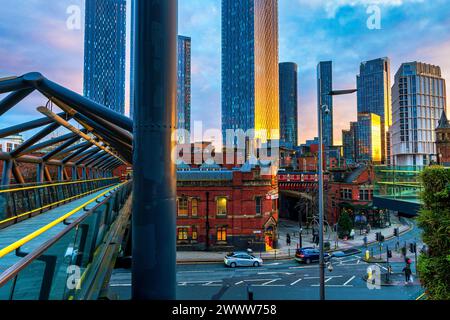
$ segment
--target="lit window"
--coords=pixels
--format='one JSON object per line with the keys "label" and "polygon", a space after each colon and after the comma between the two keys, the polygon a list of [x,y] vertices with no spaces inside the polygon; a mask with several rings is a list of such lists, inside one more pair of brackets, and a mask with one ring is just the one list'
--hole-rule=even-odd
{"label": "lit window", "polygon": [[183,197],[178,200],[178,215],[181,216],[188,216],[188,199],[187,197]]}
{"label": "lit window", "polygon": [[217,215],[222,216],[226,216],[227,214],[227,198],[225,197],[221,197],[217,198]]}
{"label": "lit window", "polygon": [[198,215],[198,201],[199,203],[198,199],[193,199],[191,205],[192,203],[192,215],[193,217],[197,217]]}
{"label": "lit window", "polygon": [[177,236],[177,240],[180,241],[184,241],[188,240],[188,229],[186,228],[179,228],[178,231]]}
{"label": "lit window", "polygon": [[220,242],[226,242],[227,240],[227,229],[224,227],[220,227],[222,228],[218,228],[217,233],[217,241]]}
{"label": "lit window", "polygon": [[198,234],[197,227],[193,226],[195,227],[192,227],[192,239],[193,241],[197,241],[198,239]]}

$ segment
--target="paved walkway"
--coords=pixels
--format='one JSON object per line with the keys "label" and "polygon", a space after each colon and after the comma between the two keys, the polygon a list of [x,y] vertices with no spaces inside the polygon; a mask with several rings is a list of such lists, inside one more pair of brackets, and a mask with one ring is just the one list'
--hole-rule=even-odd
{"label": "paved walkway", "polygon": [[[253,254],[260,256],[265,260],[272,260],[294,258],[299,241],[298,234],[299,230],[297,222],[281,219],[278,226],[279,242],[278,240],[279,249],[262,253],[256,252]],[[198,251],[194,252],[177,252],[177,261],[179,264],[219,262],[223,261],[226,252],[211,252]],[[340,240],[336,243],[336,235],[334,232],[325,234],[325,242],[330,241],[332,251],[342,251],[351,249],[356,247],[360,247],[364,245],[364,235],[359,235],[358,229],[354,240],[348,240],[346,241]],[[376,242],[376,232],[381,232],[385,237],[387,241],[394,236],[394,229],[399,228],[401,234],[410,230],[411,226],[402,222],[396,217],[391,217],[392,226],[384,229],[373,229],[368,236],[368,244],[372,244]],[[302,240],[302,247],[316,247],[312,240],[311,229],[308,234],[303,233]],[[286,236],[288,232],[291,236],[291,245],[287,247],[286,240]]]}
{"label": "paved walkway", "polygon": [[[106,187],[105,189],[56,208],[34,217],[23,221],[19,223],[0,230],[0,250],[12,244],[33,232],[45,226],[86,202],[94,198],[108,189]],[[29,242],[22,247],[22,251],[29,253],[35,250],[47,241],[63,230],[66,226],[62,223],[61,223],[39,236]],[[22,258],[17,257],[14,252],[13,252],[0,259],[0,274],[17,262]],[[76,220],[85,212],[80,210],[71,217],[70,221]],[[95,202],[85,207],[88,209],[93,208],[96,204]]]}

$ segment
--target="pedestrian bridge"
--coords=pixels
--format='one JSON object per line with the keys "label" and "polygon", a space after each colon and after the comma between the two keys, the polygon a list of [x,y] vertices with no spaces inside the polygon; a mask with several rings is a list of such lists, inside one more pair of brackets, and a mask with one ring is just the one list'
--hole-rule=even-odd
{"label": "pedestrian bridge", "polygon": [[48,184],[29,187],[11,188],[0,191],[0,197],[3,201],[2,211],[9,214],[0,223],[0,300],[56,300],[79,299],[97,299],[102,292],[103,284],[107,281],[125,235],[131,212],[130,205],[131,181],[120,182],[116,177],[83,181]]}

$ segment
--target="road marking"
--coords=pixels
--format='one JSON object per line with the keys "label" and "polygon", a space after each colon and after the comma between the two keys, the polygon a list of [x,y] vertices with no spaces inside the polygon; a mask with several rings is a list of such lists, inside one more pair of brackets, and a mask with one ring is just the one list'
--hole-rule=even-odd
{"label": "road marking", "polygon": [[261,272],[257,274],[260,275],[274,275],[278,274],[287,275],[293,275],[296,273],[280,272]]}
{"label": "road marking", "polygon": [[351,277],[348,281],[344,283],[344,286],[346,286],[352,281],[356,278],[356,276],[352,276],[354,277]]}
{"label": "road marking", "polygon": [[289,285],[293,286],[300,282],[302,279],[301,278],[292,283]]}
{"label": "road marking", "polygon": [[300,266],[298,267],[289,267],[289,269],[313,269],[311,268],[319,269],[319,266]]}
{"label": "road marking", "polygon": [[235,282],[235,286],[237,286],[244,283],[244,281],[240,281],[236,283]]}
{"label": "road marking", "polygon": [[131,284],[110,284],[110,287],[131,287]]}
{"label": "road marking", "polygon": [[266,282],[261,285],[262,286],[286,286],[284,285],[270,285],[273,283],[279,280],[282,280],[278,278],[279,279],[274,279]]}

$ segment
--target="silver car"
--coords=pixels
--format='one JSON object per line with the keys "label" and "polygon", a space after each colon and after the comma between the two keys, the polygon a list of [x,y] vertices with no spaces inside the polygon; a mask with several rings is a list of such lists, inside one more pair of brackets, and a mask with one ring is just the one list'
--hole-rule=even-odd
{"label": "silver car", "polygon": [[263,265],[263,260],[252,255],[246,252],[234,252],[225,256],[224,261],[225,265],[232,268],[241,267],[259,267]]}

